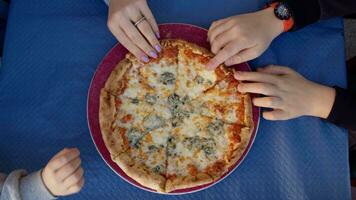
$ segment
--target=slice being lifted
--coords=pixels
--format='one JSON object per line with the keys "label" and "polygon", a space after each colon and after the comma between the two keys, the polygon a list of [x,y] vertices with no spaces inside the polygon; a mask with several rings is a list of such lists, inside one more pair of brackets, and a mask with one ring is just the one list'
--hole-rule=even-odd
{"label": "slice being lifted", "polygon": [[99,120],[104,142],[110,153],[112,160],[116,162],[125,173],[143,186],[162,192],[170,192],[174,190],[197,186],[217,180],[239,159],[247,147],[253,128],[250,96],[246,94],[237,93],[237,81],[232,78],[231,71],[220,65],[215,71],[205,71],[205,65],[212,56],[210,52],[193,44],[180,40],[165,40],[161,42],[163,51],[158,58],[144,64],[130,54],[118,64],[111,74],[101,92],[100,101]]}

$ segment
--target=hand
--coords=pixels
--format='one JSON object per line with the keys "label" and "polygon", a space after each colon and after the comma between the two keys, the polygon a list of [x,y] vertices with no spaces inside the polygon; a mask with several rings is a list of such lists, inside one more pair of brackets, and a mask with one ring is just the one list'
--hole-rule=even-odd
{"label": "hand", "polygon": [[211,51],[216,55],[207,65],[207,69],[212,70],[214,69],[219,65],[223,63],[228,66],[248,61],[260,56],[268,47],[274,38],[283,32],[283,22],[274,16],[273,8],[267,8],[267,9],[249,14],[239,15],[216,21],[210,27],[208,34],[208,39],[211,45]]}
{"label": "hand", "polygon": [[48,163],[42,172],[42,178],[47,188],[53,195],[58,196],[63,196],[72,194],[80,191],[84,184],[83,169],[81,166],[80,151],[76,148],[70,148],[72,149],[65,148],[54,156]]}
{"label": "hand", "polygon": [[[159,38],[159,30],[155,20],[147,4],[146,0],[110,0],[109,7],[109,14],[107,23],[110,30],[120,43],[124,46],[133,54],[139,59],[145,62],[149,62],[149,56],[153,58],[157,58],[157,52],[161,52],[161,48],[157,38]],[[141,21],[137,26],[133,25],[140,19],[145,16],[145,20]]]}
{"label": "hand", "polygon": [[274,111],[267,111],[263,112],[263,117],[268,120],[285,120],[307,115],[323,118],[327,118],[332,108],[335,98],[335,89],[312,82],[306,79],[290,68],[278,66],[270,66],[258,69],[258,72],[235,72],[234,76],[237,80],[250,82],[246,83],[243,82],[238,85],[238,91],[245,93],[255,93],[265,95],[264,97],[253,98],[253,104],[260,107],[270,108]]}

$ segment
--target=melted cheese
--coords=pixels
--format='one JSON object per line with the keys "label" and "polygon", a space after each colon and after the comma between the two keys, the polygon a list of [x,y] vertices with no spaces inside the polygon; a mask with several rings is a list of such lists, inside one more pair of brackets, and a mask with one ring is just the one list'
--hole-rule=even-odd
{"label": "melted cheese", "polygon": [[[241,99],[237,92],[237,88],[229,87],[228,81],[221,81],[214,86],[218,78],[215,72],[206,70],[205,65],[194,59],[188,59],[180,48],[178,58],[178,63],[169,62],[163,58],[159,63],[151,62],[143,66],[136,62],[127,74],[128,82],[127,87],[120,99],[121,105],[117,115],[116,125],[127,130],[134,128],[143,133],[142,138],[137,134],[130,137],[133,144],[129,150],[132,158],[156,173],[166,174],[187,175],[193,171],[202,171],[219,160],[224,160],[231,144],[231,125],[224,123],[235,123],[238,119],[237,112]],[[179,103],[175,107],[168,104],[168,99],[173,93],[177,93]],[[173,128],[173,117],[179,116],[182,120]],[[182,99],[187,97],[188,100],[183,103]],[[113,139],[121,137],[118,133]],[[193,52],[201,54],[199,50]],[[174,140],[171,145],[169,140]],[[149,98],[145,98],[149,94]]]}
{"label": "melted cheese", "polygon": [[[184,54],[180,49],[178,57],[178,78],[176,84],[177,90],[176,88],[176,93],[181,96],[188,95],[192,99],[193,99],[201,95],[204,91],[213,86],[217,79],[217,77],[214,71],[207,71],[205,65],[201,63],[194,60],[188,60]],[[197,80],[201,78],[201,81]]]}
{"label": "melted cheese", "polygon": [[[163,60],[162,61],[162,62],[158,64],[154,62],[151,63],[144,67],[140,68],[140,72],[144,78],[147,82],[148,85],[154,89],[157,94],[163,98],[167,98],[168,96],[174,92],[175,86],[175,81],[177,77],[177,65],[174,63],[168,63]],[[170,82],[167,84],[166,82],[162,82],[162,76],[167,73],[172,74],[173,78],[174,78],[174,82]]]}

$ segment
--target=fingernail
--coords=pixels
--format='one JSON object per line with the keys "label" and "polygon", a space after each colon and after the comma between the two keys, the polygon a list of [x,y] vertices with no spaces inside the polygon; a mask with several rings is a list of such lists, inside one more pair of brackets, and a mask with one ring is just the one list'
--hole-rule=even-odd
{"label": "fingernail", "polygon": [[237,88],[239,92],[243,93],[241,92],[243,92],[242,85],[241,83],[240,83]]}
{"label": "fingernail", "polygon": [[145,62],[149,62],[149,58],[146,56],[144,56],[140,59]]}
{"label": "fingernail", "polygon": [[161,52],[161,48],[158,44],[153,47],[159,52]]}
{"label": "fingernail", "polygon": [[213,61],[209,61],[206,65],[207,70],[211,70],[210,71],[214,69],[215,63]]}
{"label": "fingernail", "polygon": [[150,54],[151,57],[156,58],[158,57],[156,53],[153,51],[151,51]]}
{"label": "fingernail", "polygon": [[235,71],[234,76],[235,79],[239,79],[241,74],[241,72],[237,71]]}
{"label": "fingernail", "polygon": [[160,33],[158,32],[154,34],[156,35],[156,36],[159,40],[160,36]]}

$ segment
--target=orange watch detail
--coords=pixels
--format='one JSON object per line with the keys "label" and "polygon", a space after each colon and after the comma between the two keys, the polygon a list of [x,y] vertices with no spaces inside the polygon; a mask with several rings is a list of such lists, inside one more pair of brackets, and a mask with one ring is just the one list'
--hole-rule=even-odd
{"label": "orange watch detail", "polygon": [[[290,17],[290,18],[286,20],[282,20],[283,22],[284,32],[287,32],[293,28],[294,24],[294,22],[293,17]],[[275,9],[276,9],[279,4],[278,2],[274,2],[268,5],[270,6],[267,7],[271,7]]]}

